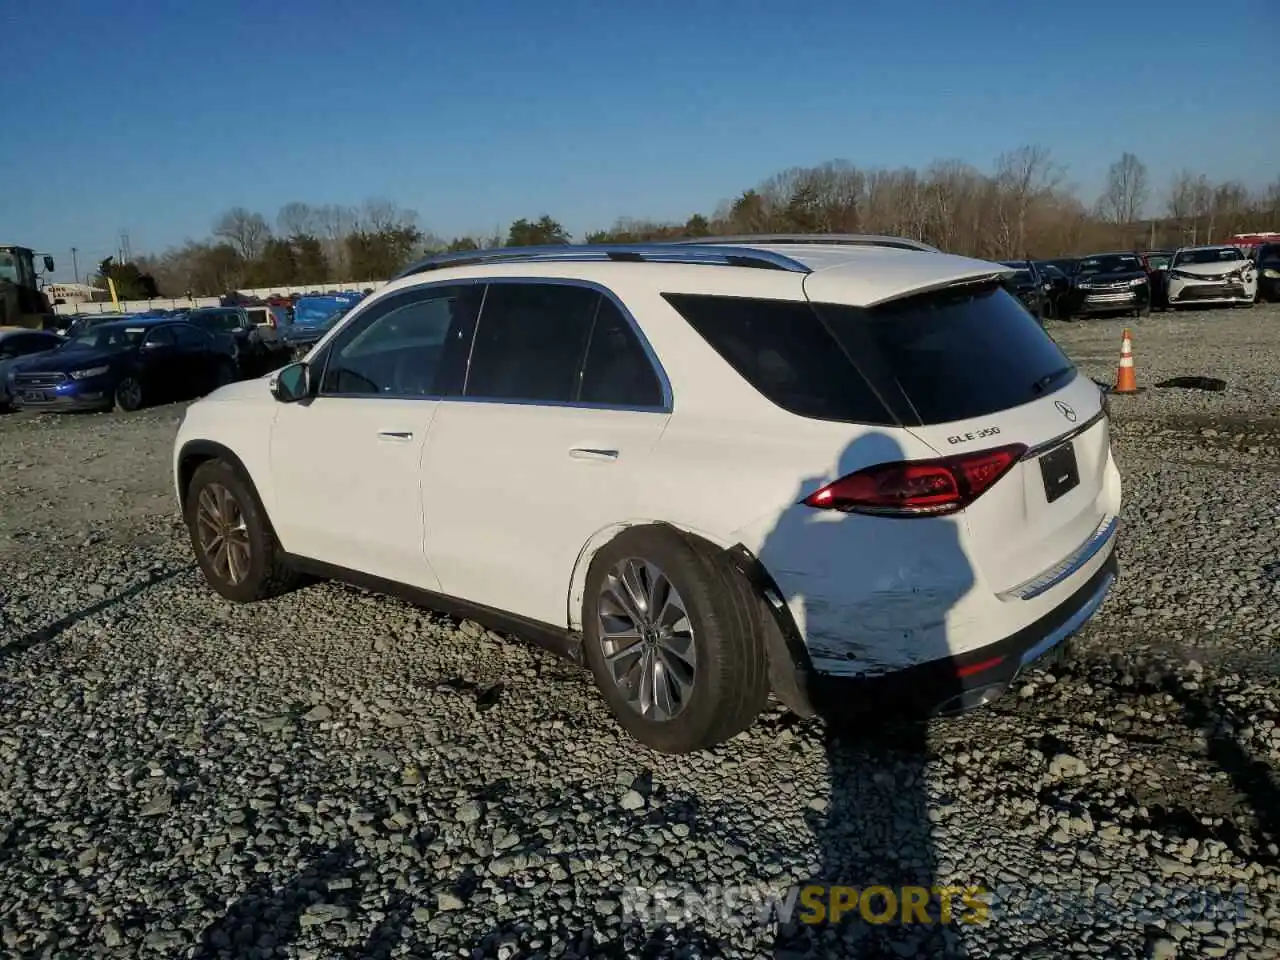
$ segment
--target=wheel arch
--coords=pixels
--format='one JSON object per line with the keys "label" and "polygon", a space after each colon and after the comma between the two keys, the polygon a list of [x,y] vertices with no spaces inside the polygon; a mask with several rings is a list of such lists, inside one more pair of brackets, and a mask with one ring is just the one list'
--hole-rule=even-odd
{"label": "wheel arch", "polygon": [[711,544],[721,550],[730,549],[732,543],[695,528],[668,521],[639,519],[611,524],[598,530],[584,543],[577,556],[570,580],[567,597],[566,623],[571,631],[581,632],[583,628],[582,614],[585,595],[585,583],[592,561],[597,553],[611,542],[623,531],[631,528],[648,526],[665,528],[687,537],[694,537]]}
{"label": "wheel arch", "polygon": [[179,505],[185,516],[187,497],[194,474],[202,464],[215,460],[224,460],[242,476],[260,514],[270,526],[270,519],[251,473],[237,454],[229,448],[215,441],[195,439],[185,442],[179,452],[176,465],[176,480]]}
{"label": "wheel arch", "polygon": [[811,659],[800,631],[776,583],[761,561],[742,544],[693,527],[668,521],[633,520],[614,524],[600,529],[590,537],[580,550],[571,577],[567,600],[567,622],[571,631],[583,636],[583,616],[586,578],[595,555],[625,530],[635,527],[651,526],[665,528],[688,540],[706,552],[723,555],[747,580],[766,614],[762,619],[765,625],[770,687],[775,696],[794,712],[802,716],[812,716],[816,710],[810,696]]}

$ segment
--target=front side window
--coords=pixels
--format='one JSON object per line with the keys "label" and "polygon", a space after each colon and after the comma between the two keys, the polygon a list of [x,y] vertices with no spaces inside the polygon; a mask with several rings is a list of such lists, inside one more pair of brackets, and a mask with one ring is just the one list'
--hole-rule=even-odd
{"label": "front side window", "polygon": [[325,363],[320,390],[321,395],[371,396],[436,396],[456,394],[460,388],[465,361],[483,288],[477,284],[421,288],[390,296],[376,304],[339,334]]}
{"label": "front side window", "polygon": [[476,333],[464,394],[473,398],[554,402],[572,402],[578,397],[580,374],[591,328],[602,297],[596,290],[576,285],[547,283],[490,283]]}

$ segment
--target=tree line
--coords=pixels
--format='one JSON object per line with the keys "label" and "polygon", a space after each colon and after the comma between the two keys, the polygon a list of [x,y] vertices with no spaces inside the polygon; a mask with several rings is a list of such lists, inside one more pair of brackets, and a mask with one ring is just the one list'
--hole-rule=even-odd
{"label": "tree line", "polygon": [[[989,259],[1062,256],[1102,250],[1160,248],[1225,240],[1236,233],[1280,228],[1280,179],[1254,193],[1237,181],[1215,182],[1194,171],[1180,171],[1161,192],[1152,185],[1145,163],[1129,152],[1111,163],[1103,191],[1088,204],[1046,147],[1030,144],[1000,155],[988,172],[956,160],[937,161],[924,168],[868,169],[843,161],[784,170],[706,213],[694,213],[682,222],[624,219],[582,238],[589,243],[629,242],[749,233],[869,233],[912,237],[950,252]],[[418,213],[389,201],[371,200],[357,207],[288,202],[271,223],[260,213],[237,207],[216,218],[209,237],[125,264],[103,263],[96,282],[111,274],[121,297],[141,297],[155,290],[166,296],[221,294],[239,288],[385,279],[414,259],[434,252],[574,242],[566,227],[548,215],[513,221],[505,235],[440,238],[422,227]]]}

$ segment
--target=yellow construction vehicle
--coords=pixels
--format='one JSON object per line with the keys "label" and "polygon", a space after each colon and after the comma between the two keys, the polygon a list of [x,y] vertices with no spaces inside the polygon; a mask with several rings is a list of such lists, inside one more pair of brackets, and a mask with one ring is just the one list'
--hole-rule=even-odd
{"label": "yellow construction vehicle", "polygon": [[42,274],[36,274],[35,264],[37,256],[31,249],[19,246],[0,245],[0,327],[8,326],[41,329],[54,326],[54,311],[43,289],[43,276],[55,270],[54,259],[48,254],[41,255],[44,270]]}

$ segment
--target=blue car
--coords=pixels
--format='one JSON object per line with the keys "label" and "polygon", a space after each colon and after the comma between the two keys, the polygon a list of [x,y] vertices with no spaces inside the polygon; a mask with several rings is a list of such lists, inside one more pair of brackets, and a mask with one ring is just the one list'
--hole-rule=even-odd
{"label": "blue car", "polygon": [[235,379],[237,371],[229,343],[193,325],[165,317],[148,317],[105,322],[64,342],[58,349],[19,361],[7,377],[8,392],[17,408],[51,411],[137,409],[147,403],[171,401],[201,395]]}
{"label": "blue car", "polygon": [[362,298],[358,296],[328,295],[298,298],[294,306],[294,321],[281,333],[281,339],[289,350],[293,359],[300,359]]}

